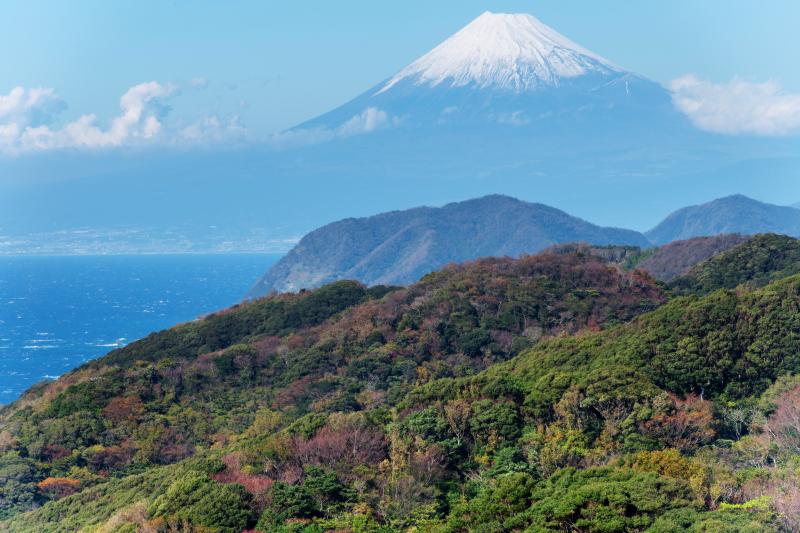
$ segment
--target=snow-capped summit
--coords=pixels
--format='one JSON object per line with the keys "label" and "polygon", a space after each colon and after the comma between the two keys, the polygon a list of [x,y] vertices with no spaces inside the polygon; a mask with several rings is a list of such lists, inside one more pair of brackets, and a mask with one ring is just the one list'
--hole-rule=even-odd
{"label": "snow-capped summit", "polygon": [[624,72],[611,62],[573,42],[529,14],[495,14],[487,11],[432,50],[409,65],[386,82],[376,93],[383,93],[402,81],[407,80],[417,85],[460,87],[469,86],[500,88],[520,92],[558,86],[563,78],[573,78],[592,73],[604,75]]}
{"label": "snow-capped summit", "polygon": [[293,132],[316,131],[316,138],[339,139],[372,132],[391,130],[402,140],[403,132],[414,128],[417,134],[426,131],[437,137],[450,128],[459,137],[471,129],[479,136],[527,130],[526,134],[554,138],[554,130],[606,135],[612,128],[650,132],[652,124],[668,122],[683,127],[686,121],[674,111],[668,92],[660,85],[619,67],[610,61],[577,44],[529,14],[499,14],[485,12],[405,68],[340,107],[297,126]]}

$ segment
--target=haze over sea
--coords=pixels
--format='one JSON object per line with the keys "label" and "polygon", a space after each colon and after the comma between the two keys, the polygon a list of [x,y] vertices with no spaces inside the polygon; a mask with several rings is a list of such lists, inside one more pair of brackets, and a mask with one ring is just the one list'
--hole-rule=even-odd
{"label": "haze over sea", "polygon": [[193,255],[0,257],[0,405],[13,401],[26,389],[40,380],[56,377],[89,360],[150,333],[239,302],[253,283],[280,255],[256,254],[212,255]]}

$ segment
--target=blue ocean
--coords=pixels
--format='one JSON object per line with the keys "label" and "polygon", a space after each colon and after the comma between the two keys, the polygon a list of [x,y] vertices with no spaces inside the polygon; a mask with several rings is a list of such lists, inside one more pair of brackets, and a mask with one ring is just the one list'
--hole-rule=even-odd
{"label": "blue ocean", "polygon": [[252,254],[224,255],[154,255],[140,256],[0,257],[0,404],[12,402],[32,384],[44,379],[52,379],[89,360],[150,333],[239,302],[253,283],[280,255]]}

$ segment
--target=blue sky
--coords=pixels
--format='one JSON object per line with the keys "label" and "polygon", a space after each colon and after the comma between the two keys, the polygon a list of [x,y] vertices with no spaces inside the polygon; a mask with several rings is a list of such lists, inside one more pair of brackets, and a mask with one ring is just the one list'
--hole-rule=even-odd
{"label": "blue sky", "polygon": [[529,12],[570,38],[625,67],[663,83],[689,73],[714,82],[727,82],[736,77],[755,82],[774,80],[787,92],[800,92],[800,71],[792,58],[800,51],[800,1],[686,0],[663,2],[602,1],[485,1],[462,0],[451,2],[408,1],[400,2],[253,2],[99,1],[51,2],[33,1],[0,3],[0,37],[4,51],[0,71],[0,95],[8,95],[13,88],[51,88],[61,104],[54,120],[62,124],[92,113],[102,128],[119,113],[120,98],[130,87],[155,80],[169,94],[170,118],[188,126],[212,116],[227,127],[244,128],[253,138],[270,134],[335,107],[400,69],[484,11]]}

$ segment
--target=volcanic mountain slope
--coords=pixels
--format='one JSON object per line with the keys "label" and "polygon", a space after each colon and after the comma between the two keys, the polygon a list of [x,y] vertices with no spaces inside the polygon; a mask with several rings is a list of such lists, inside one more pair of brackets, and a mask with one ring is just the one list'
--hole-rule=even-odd
{"label": "volcanic mountain slope", "polygon": [[560,86],[567,80],[591,74],[612,77],[625,72],[607,60],[573,42],[529,14],[499,14],[485,12],[441,44],[396,74],[379,89],[378,95],[405,81],[418,85],[459,87],[472,85],[479,88],[492,87],[518,92]]}
{"label": "volcanic mountain slope", "polygon": [[649,244],[646,238],[634,231],[599,227],[548,206],[524,202],[505,196],[496,195],[447,205],[441,208],[422,208],[386,213],[362,219],[348,219],[327,225],[308,234],[258,282],[251,292],[251,296],[263,295],[271,291],[285,292],[318,286],[339,279],[355,279],[367,284],[407,284],[448,263],[490,256],[518,256],[524,253],[534,253],[556,243],[583,241],[592,244],[624,244],[645,247]]}
{"label": "volcanic mountain slope", "polygon": [[561,127],[573,120],[586,127],[593,118],[626,117],[624,123],[602,127],[631,126],[634,116],[627,114],[636,109],[652,116],[679,118],[679,114],[673,111],[668,93],[658,85],[626,70],[575,43],[528,14],[502,14],[486,12],[426,54],[355,99],[324,115],[300,125],[297,129],[342,128],[342,134],[356,126],[354,116],[372,120],[366,129],[434,127],[447,132],[449,125],[462,130],[465,126],[498,127],[518,126],[516,133],[554,134],[547,126]]}
{"label": "volcanic mountain slope", "polygon": [[471,177],[491,177],[536,185],[537,190],[551,190],[557,181],[570,180],[579,161],[604,159],[604,163],[594,165],[594,180],[601,179],[610,166],[626,165],[638,157],[642,146],[648,146],[651,163],[674,139],[695,139],[698,133],[684,116],[674,109],[669,93],[658,84],[627,71],[554,31],[530,14],[499,14],[486,12],[402,70],[352,100],[287,132],[287,138],[327,141],[308,153],[328,152],[338,165],[348,165],[355,159],[370,167],[380,161],[382,176],[404,168],[408,175],[448,176],[457,173],[474,187]]}

